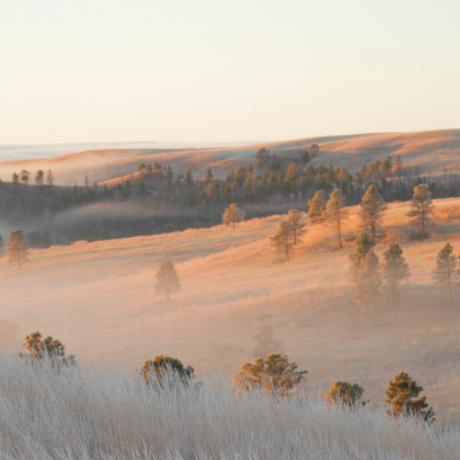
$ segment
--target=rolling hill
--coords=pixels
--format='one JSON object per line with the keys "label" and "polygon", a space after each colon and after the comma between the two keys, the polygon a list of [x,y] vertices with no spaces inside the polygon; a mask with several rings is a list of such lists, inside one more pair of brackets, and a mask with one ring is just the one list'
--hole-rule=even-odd
{"label": "rolling hill", "polygon": [[[11,351],[18,352],[22,337],[35,330],[60,338],[81,361],[100,367],[122,367],[129,375],[146,359],[162,353],[176,356],[193,365],[201,374],[212,371],[231,373],[262,348],[268,353],[274,345],[310,371],[304,389],[308,394],[320,395],[333,379],[341,379],[360,382],[373,403],[382,403],[385,385],[397,371],[406,370],[424,386],[428,399],[435,407],[441,420],[460,417],[460,403],[452,397],[459,385],[460,312],[447,306],[439,288],[433,284],[432,273],[437,252],[447,240],[460,249],[460,198],[435,201],[435,233],[427,242],[407,241],[407,203],[389,204],[384,221],[385,238],[376,249],[380,256],[389,241],[401,241],[412,272],[403,300],[393,305],[383,303],[374,310],[363,309],[354,302],[348,278],[348,255],[354,249],[352,240],[357,224],[357,208],[350,208],[345,228],[346,248],[337,251],[333,231],[324,225],[310,227],[292,262],[283,264],[272,248],[269,237],[283,217],[278,215],[247,221],[235,229],[219,226],[158,235],[94,242],[77,242],[71,245],[32,250],[29,263],[22,270],[9,266],[4,258],[0,263],[0,288],[2,293],[1,346]],[[161,262],[169,259],[175,262],[183,288],[168,304],[155,290],[155,270]]]}
{"label": "rolling hill", "polygon": [[25,169],[31,171],[53,169],[58,184],[65,185],[83,184],[87,174],[91,182],[111,180],[113,185],[119,176],[125,176],[137,170],[138,164],[158,162],[171,165],[177,174],[184,173],[190,169],[195,175],[202,176],[209,166],[219,178],[236,166],[252,160],[259,147],[267,147],[274,153],[282,155],[302,149],[314,143],[320,144],[322,154],[314,162],[343,167],[355,171],[368,162],[384,158],[388,155],[401,155],[406,166],[419,167],[422,172],[430,174],[459,171],[460,147],[460,129],[409,133],[390,133],[319,137],[255,145],[213,148],[149,149],[142,148],[93,150],[30,160],[4,161],[0,162],[0,177],[4,180],[9,180],[13,172]]}

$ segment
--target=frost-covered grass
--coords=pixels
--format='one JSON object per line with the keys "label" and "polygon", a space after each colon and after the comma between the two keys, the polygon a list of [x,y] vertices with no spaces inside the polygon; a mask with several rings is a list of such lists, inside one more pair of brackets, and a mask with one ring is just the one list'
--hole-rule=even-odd
{"label": "frost-covered grass", "polygon": [[97,373],[83,367],[67,368],[58,373],[47,367],[37,368],[18,359],[0,361],[0,458],[6,460],[88,459],[106,460],[171,459],[274,459],[385,459],[450,460],[458,457],[460,450],[460,432],[455,428],[446,429],[432,428],[409,421],[396,422],[384,415],[383,410],[361,409],[355,412],[328,407],[321,402],[298,397],[275,402],[256,394],[241,401],[223,379],[205,382],[199,390],[159,392],[148,388],[138,379]]}

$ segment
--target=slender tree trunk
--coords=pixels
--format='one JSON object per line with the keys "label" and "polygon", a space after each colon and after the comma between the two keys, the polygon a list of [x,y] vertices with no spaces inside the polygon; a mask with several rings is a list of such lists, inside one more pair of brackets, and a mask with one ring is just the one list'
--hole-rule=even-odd
{"label": "slender tree trunk", "polygon": [[341,249],[343,248],[341,234],[341,224],[340,213],[338,213],[337,216],[337,235],[338,239],[339,249]]}

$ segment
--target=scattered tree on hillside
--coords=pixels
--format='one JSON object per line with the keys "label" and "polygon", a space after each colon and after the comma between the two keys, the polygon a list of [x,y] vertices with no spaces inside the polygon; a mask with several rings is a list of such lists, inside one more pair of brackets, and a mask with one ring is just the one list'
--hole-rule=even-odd
{"label": "scattered tree on hillside", "polygon": [[141,368],[141,374],[144,380],[147,385],[153,385],[157,384],[161,387],[171,384],[173,385],[179,383],[188,386],[194,379],[194,369],[190,366],[186,366],[178,359],[163,355],[159,355],[152,360],[145,361]]}
{"label": "scattered tree on hillside", "polygon": [[256,164],[258,168],[264,168],[268,166],[270,155],[269,151],[265,148],[264,147],[260,149],[259,149],[255,156],[256,158]]}
{"label": "scattered tree on hillside", "polygon": [[38,170],[36,173],[35,178],[35,184],[38,185],[43,185],[44,179],[44,173],[42,170]]}
{"label": "scattered tree on hillside", "polygon": [[367,189],[362,198],[361,203],[361,226],[363,231],[368,232],[371,238],[375,240],[377,236],[378,225],[379,225],[384,211],[386,207],[386,204],[382,198],[377,188],[373,183]]}
{"label": "scattered tree on hillside", "polygon": [[406,372],[399,372],[389,383],[386,393],[386,398],[385,402],[390,406],[388,413],[393,416],[397,417],[402,416],[412,416],[417,417],[428,423],[432,423],[435,419],[435,415],[433,410],[426,401],[426,397],[419,396],[423,389],[423,387],[417,385],[416,381],[411,378]]}
{"label": "scattered tree on hillside", "polygon": [[276,232],[271,238],[271,242],[278,251],[284,254],[287,261],[290,261],[292,251],[294,246],[294,238],[291,226],[287,221],[281,221]]}
{"label": "scattered tree on hillside", "polygon": [[457,259],[453,252],[453,247],[448,242],[439,252],[437,256],[436,265],[435,269],[433,273],[434,278],[439,285],[445,289],[447,294],[449,305],[452,306],[453,302],[452,290],[455,276],[456,275]]}
{"label": "scattered tree on hillside", "polygon": [[47,172],[46,178],[46,182],[48,186],[53,186],[54,184],[54,177],[53,173],[50,168]]}
{"label": "scattered tree on hillside", "polygon": [[297,245],[301,241],[301,237],[305,234],[305,228],[306,224],[302,220],[303,215],[300,211],[296,210],[289,210],[287,217],[287,222],[289,226],[292,233],[293,245]]}
{"label": "scattered tree on hillside", "polygon": [[16,230],[11,232],[8,244],[8,249],[9,263],[17,264],[19,268],[28,260],[28,247],[24,239],[23,232],[19,230]]}
{"label": "scattered tree on hillside", "polygon": [[37,331],[27,336],[24,341],[23,345],[29,353],[27,354],[20,353],[20,357],[30,359],[37,362],[42,362],[47,358],[53,365],[64,366],[73,366],[77,364],[74,355],[66,355],[65,348],[61,341],[50,336],[43,339],[41,333]]}
{"label": "scattered tree on hillside", "polygon": [[413,195],[411,203],[411,210],[408,214],[408,216],[413,217],[413,223],[417,229],[417,236],[421,239],[425,239],[429,237],[428,226],[430,222],[430,218],[433,208],[431,194],[426,184],[419,184],[414,187],[413,191]]}
{"label": "scattered tree on hillside", "polygon": [[402,250],[398,244],[392,243],[384,254],[384,262],[382,268],[382,273],[389,300],[393,302],[397,300],[400,296],[400,284],[410,276],[410,271]]}
{"label": "scattered tree on hillside", "polygon": [[273,353],[263,358],[257,358],[253,362],[244,364],[238,373],[234,375],[233,381],[240,393],[252,391],[263,391],[265,394],[276,397],[281,397],[288,396],[294,388],[304,380],[307,371],[299,371],[296,363],[290,362],[286,354]]}
{"label": "scattered tree on hillside", "polygon": [[327,403],[332,404],[336,404],[340,405],[344,407],[352,408],[356,408],[358,406],[364,406],[366,403],[366,401],[362,401],[362,397],[364,392],[363,388],[358,384],[339,381],[335,381],[328,390],[325,395],[325,399]]}
{"label": "scattered tree on hillside", "polygon": [[342,238],[342,222],[346,216],[346,212],[344,209],[344,199],[342,194],[340,190],[335,189],[330,195],[326,205],[325,213],[325,217],[328,222],[335,227],[337,233],[338,245],[340,249],[343,247]]}
{"label": "scattered tree on hillside", "polygon": [[253,351],[253,356],[256,358],[262,357],[275,352],[282,350],[282,342],[276,338],[274,329],[272,325],[269,323],[263,326],[254,336],[254,338],[256,345]]}
{"label": "scattered tree on hillside", "polygon": [[307,207],[308,211],[307,212],[310,223],[315,224],[322,222],[324,218],[325,202],[324,190],[317,190],[309,201]]}
{"label": "scattered tree on hillside", "polygon": [[30,176],[30,172],[26,170],[22,170],[19,175],[19,178],[22,183],[26,185],[30,184],[29,183]]}
{"label": "scattered tree on hillside", "polygon": [[223,215],[222,220],[225,225],[230,225],[234,228],[241,222],[245,220],[245,212],[239,208],[236,203],[231,203],[224,211]]}
{"label": "scattered tree on hillside", "polygon": [[12,175],[12,181],[14,184],[18,184],[19,182],[19,176],[15,171]]}
{"label": "scattered tree on hillside", "polygon": [[157,271],[156,276],[156,289],[158,293],[164,294],[165,298],[169,303],[171,295],[179,291],[181,287],[180,285],[180,281],[175,268],[173,262],[169,261],[164,261],[160,266]]}
{"label": "scattered tree on hillside", "polygon": [[356,240],[356,251],[350,256],[351,268],[350,273],[355,289],[355,295],[358,301],[364,304],[373,304],[378,296],[381,283],[379,260],[377,256],[373,250],[374,242],[367,233],[362,233]]}

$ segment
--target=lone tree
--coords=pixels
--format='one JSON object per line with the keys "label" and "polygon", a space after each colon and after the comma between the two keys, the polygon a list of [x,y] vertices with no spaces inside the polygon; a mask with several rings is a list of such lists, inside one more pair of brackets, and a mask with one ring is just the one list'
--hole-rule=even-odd
{"label": "lone tree", "polygon": [[379,260],[373,249],[374,243],[367,233],[362,233],[356,240],[356,250],[350,257],[351,266],[350,271],[351,277],[355,287],[355,295],[357,300],[365,304],[373,304],[378,296],[381,283]]}
{"label": "lone tree", "polygon": [[367,189],[362,198],[361,205],[361,226],[363,231],[368,232],[372,239],[376,240],[378,227],[382,218],[386,205],[375,185],[371,184]]}
{"label": "lone tree", "polygon": [[288,396],[294,388],[304,380],[304,376],[308,371],[299,371],[296,362],[290,362],[286,354],[280,354],[274,353],[262,358],[257,358],[253,362],[244,364],[238,373],[234,375],[233,381],[240,393],[252,391],[263,391],[265,394],[276,397],[281,397]]}
{"label": "lone tree", "polygon": [[169,261],[164,261],[160,266],[157,271],[156,276],[156,289],[158,293],[164,294],[165,298],[169,303],[171,295],[179,291],[181,287],[180,285],[180,281],[175,268],[173,262]]}
{"label": "lone tree", "polygon": [[314,194],[312,198],[308,201],[307,208],[308,209],[307,213],[310,223],[314,224],[321,223],[324,219],[325,201],[324,190],[317,190]]}
{"label": "lone tree", "polygon": [[14,230],[16,231],[11,232],[8,244],[8,251],[9,263],[16,264],[20,268],[24,263],[28,261],[28,247],[24,239],[23,233],[19,230]]}
{"label": "lone tree", "polygon": [[52,170],[49,169],[47,172],[46,177],[46,182],[48,186],[53,186],[54,184],[54,176]]}
{"label": "lone tree", "polygon": [[271,237],[271,241],[275,248],[279,251],[284,254],[287,261],[290,261],[292,251],[294,246],[294,236],[290,224],[286,221],[281,221],[275,234]]}
{"label": "lone tree", "polygon": [[194,369],[190,366],[186,366],[178,359],[163,355],[159,355],[152,360],[145,361],[141,368],[141,373],[145,383],[148,385],[153,385],[157,384],[161,387],[164,387],[168,385],[173,385],[178,383],[187,386],[194,380]]}
{"label": "lone tree", "polygon": [[239,208],[236,203],[231,203],[224,211],[222,218],[223,223],[226,225],[230,225],[234,228],[241,222],[245,220],[245,212]]}
{"label": "lone tree", "polygon": [[393,416],[397,417],[402,416],[412,416],[417,417],[428,423],[433,423],[435,414],[433,409],[427,404],[425,396],[419,396],[423,389],[423,387],[417,385],[416,381],[411,378],[406,372],[400,372],[390,381],[387,389],[385,402],[390,406],[388,413]]}
{"label": "lone tree", "polygon": [[61,341],[50,336],[43,338],[41,333],[37,331],[27,336],[24,341],[23,345],[29,353],[27,354],[20,353],[20,357],[29,359],[35,362],[39,362],[40,363],[48,359],[52,365],[63,366],[76,366],[76,360],[74,355],[66,355],[65,348]]}
{"label": "lone tree", "polygon": [[453,288],[454,277],[456,273],[457,259],[453,252],[453,247],[447,242],[444,247],[439,251],[436,263],[436,267],[433,273],[433,277],[440,286],[446,290],[449,304],[451,307],[453,303],[452,286]]}
{"label": "lone tree", "polygon": [[305,228],[306,224],[302,220],[302,213],[297,210],[289,210],[287,217],[287,222],[290,228],[292,234],[293,244],[294,246],[301,242],[301,238],[305,233]]}
{"label": "lone tree", "polygon": [[431,194],[426,184],[419,184],[414,187],[413,191],[413,195],[411,203],[411,209],[407,216],[413,217],[413,223],[417,229],[417,236],[421,239],[425,239],[429,237],[428,226],[430,222],[430,218],[433,208]]}
{"label": "lone tree", "polygon": [[364,392],[363,388],[358,384],[339,381],[335,381],[331,386],[325,395],[325,399],[327,403],[332,404],[337,404],[349,408],[355,408],[360,405],[363,406],[367,403],[361,400]]}
{"label": "lone tree", "polygon": [[38,170],[36,173],[35,178],[35,184],[38,185],[43,185],[44,179],[44,173],[42,170]]}
{"label": "lone tree", "polygon": [[402,250],[398,244],[392,242],[387,251],[383,254],[384,260],[382,267],[382,273],[387,294],[390,301],[396,301],[400,296],[400,286],[402,282],[410,276],[410,271]]}
{"label": "lone tree", "polygon": [[328,222],[335,227],[337,233],[338,245],[340,249],[343,247],[342,238],[342,222],[346,216],[346,212],[344,209],[344,199],[342,194],[340,190],[335,189],[330,195],[326,205],[325,213],[325,217]]}

